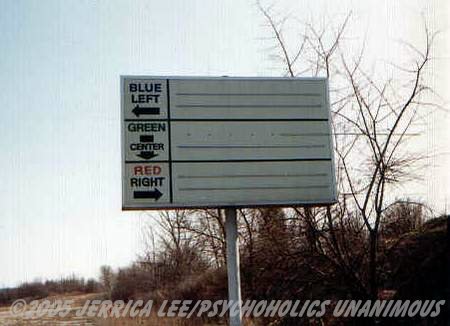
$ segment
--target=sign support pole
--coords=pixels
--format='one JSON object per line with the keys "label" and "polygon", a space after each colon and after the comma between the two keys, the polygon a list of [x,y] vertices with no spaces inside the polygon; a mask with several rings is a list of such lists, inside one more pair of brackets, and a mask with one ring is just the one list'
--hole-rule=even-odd
{"label": "sign support pole", "polygon": [[[241,326],[242,317],[241,304],[240,270],[239,269],[239,251],[238,238],[237,217],[236,208],[225,208],[225,219],[226,217],[225,225],[226,233],[227,255],[227,267],[229,300],[232,304],[229,312],[230,326]],[[239,303],[235,305],[236,301]]]}

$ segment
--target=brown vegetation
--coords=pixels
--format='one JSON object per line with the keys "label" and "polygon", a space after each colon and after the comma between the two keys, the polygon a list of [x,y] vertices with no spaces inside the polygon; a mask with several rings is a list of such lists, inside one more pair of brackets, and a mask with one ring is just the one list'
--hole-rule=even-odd
{"label": "brown vegetation", "polygon": [[[244,299],[268,300],[279,299],[299,300],[314,299],[371,299],[368,274],[364,274],[370,262],[365,246],[370,235],[349,215],[331,228],[326,209],[263,209],[259,210],[241,210],[239,216],[239,231],[241,246],[241,273]],[[112,299],[152,299],[157,304],[165,300],[227,299],[225,260],[222,250],[218,244],[223,242],[223,216],[216,211],[177,211],[170,214],[162,213],[159,220],[162,225],[176,225],[176,227],[162,228],[160,250],[154,251],[150,245],[136,264],[115,273],[112,294]],[[443,299],[446,295],[446,266],[444,258],[448,254],[446,250],[447,218],[426,220],[422,207],[414,203],[402,202],[391,209],[389,218],[381,221],[377,271],[379,282],[379,297],[388,292],[395,298]],[[300,319],[290,320],[277,320],[284,325],[298,325]],[[333,325],[337,322],[323,318],[327,325]],[[300,320],[305,324],[315,325],[316,321]],[[216,225],[208,229],[204,227],[207,223]],[[258,321],[264,324],[276,319]],[[351,321],[361,326],[363,321]],[[426,292],[420,289],[426,285]],[[147,229],[147,240],[149,233],[154,234]],[[335,249],[342,250],[339,255]]]}
{"label": "brown vegetation", "polygon": [[94,293],[100,291],[100,285],[96,280],[92,279],[87,280],[74,276],[62,278],[59,280],[48,280],[44,282],[40,281],[28,282],[23,283],[16,288],[10,288],[0,289],[0,305],[8,305],[18,299],[24,299],[28,302],[32,300],[41,299],[53,295],[72,293]]}

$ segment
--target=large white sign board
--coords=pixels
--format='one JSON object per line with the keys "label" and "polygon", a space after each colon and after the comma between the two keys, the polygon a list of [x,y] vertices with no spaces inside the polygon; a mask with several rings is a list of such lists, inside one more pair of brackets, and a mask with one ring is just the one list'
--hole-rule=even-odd
{"label": "large white sign board", "polygon": [[121,76],[123,188],[123,209],[134,209],[208,207],[237,207],[315,205],[328,204],[336,201],[336,195],[327,80],[322,78],[241,78],[222,77],[218,78]]}

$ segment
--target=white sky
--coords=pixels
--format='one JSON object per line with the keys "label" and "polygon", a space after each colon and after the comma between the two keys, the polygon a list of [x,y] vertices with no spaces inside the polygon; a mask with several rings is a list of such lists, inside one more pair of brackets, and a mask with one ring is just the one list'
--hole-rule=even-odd
{"label": "white sky", "polygon": [[[140,249],[140,227],[151,219],[151,213],[121,212],[120,116],[119,75],[190,75],[277,76],[283,73],[269,57],[267,36],[269,32],[253,1],[237,0],[179,1],[123,0],[67,0],[29,1],[1,0],[0,5],[0,208],[0,286],[10,286],[39,277],[44,279],[75,274],[86,277],[98,276],[99,265],[125,266],[135,258]],[[276,11],[290,13],[301,20],[325,21],[341,18],[352,8],[354,15],[350,34],[361,38],[367,33],[368,49],[374,60],[390,59],[402,61],[401,55],[391,43],[397,39],[417,41],[422,27],[421,12],[427,17],[433,28],[442,30],[432,79],[437,91],[448,100],[449,73],[448,36],[449,7],[446,0],[424,1],[396,1],[382,0],[358,1],[293,0],[289,1],[274,1]],[[411,190],[410,195],[432,202],[439,212],[444,212],[449,198],[449,131],[449,116],[439,112],[429,119],[426,132],[418,145],[433,157],[420,185]]]}

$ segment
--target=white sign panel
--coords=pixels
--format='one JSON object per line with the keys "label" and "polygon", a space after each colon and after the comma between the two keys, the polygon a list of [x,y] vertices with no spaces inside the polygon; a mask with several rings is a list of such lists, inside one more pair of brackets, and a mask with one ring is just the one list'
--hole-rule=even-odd
{"label": "white sign panel", "polygon": [[336,195],[327,80],[322,78],[237,78],[163,77],[121,76],[122,111],[123,209],[211,207],[240,207],[314,205],[328,204],[336,201]]}

